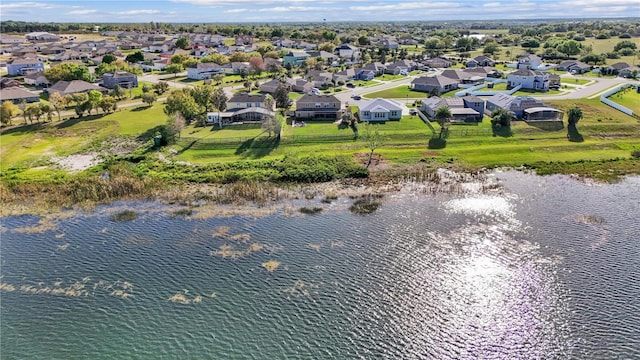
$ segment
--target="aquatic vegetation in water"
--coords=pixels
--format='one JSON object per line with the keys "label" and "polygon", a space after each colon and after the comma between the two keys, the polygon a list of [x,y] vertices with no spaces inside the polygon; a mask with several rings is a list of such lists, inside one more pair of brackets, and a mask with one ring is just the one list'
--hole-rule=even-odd
{"label": "aquatic vegetation in water", "polygon": [[130,283],[125,281],[112,281],[100,280],[92,283],[90,276],[71,283],[67,286],[63,286],[63,280],[58,279],[51,284],[47,284],[43,282],[33,283],[26,283],[19,286],[7,283],[0,283],[0,290],[10,292],[18,290],[20,293],[36,295],[50,295],[68,297],[94,297],[97,291],[101,291],[106,294],[126,299],[134,295],[131,292],[134,286]]}
{"label": "aquatic vegetation in water", "polygon": [[179,209],[172,212],[170,216],[173,218],[180,217],[188,217],[192,215],[193,213],[193,209],[189,208],[182,208],[184,209]]}
{"label": "aquatic vegetation in water", "polygon": [[210,251],[209,254],[211,256],[219,256],[223,258],[235,259],[252,254],[261,250],[265,247],[259,243],[251,243],[248,247],[244,248],[240,248],[233,245],[227,244],[221,245],[217,251]]}
{"label": "aquatic vegetation in water", "polygon": [[353,213],[363,215],[370,214],[374,212],[381,206],[381,202],[379,200],[382,196],[379,194],[373,194],[371,195],[366,195],[356,199],[349,209]]}
{"label": "aquatic vegetation in water", "polygon": [[138,214],[134,211],[130,210],[125,210],[118,213],[112,215],[111,218],[112,221],[117,221],[121,222],[130,221],[136,220],[138,218]]}
{"label": "aquatic vegetation in water", "polygon": [[276,270],[281,264],[279,261],[275,260],[270,260],[266,262],[261,263],[263,264],[262,265],[268,272],[272,272]]}
{"label": "aquatic vegetation in water", "polygon": [[596,225],[605,223],[605,219],[604,218],[593,215],[578,215],[574,218],[576,222],[586,224],[592,225]]}
{"label": "aquatic vegetation in water", "polygon": [[222,237],[226,236],[229,232],[231,228],[228,226],[220,226],[216,228],[216,230],[212,233],[212,237]]}
{"label": "aquatic vegetation in water", "polygon": [[310,248],[315,250],[319,252],[321,248],[321,245],[317,244],[309,244],[309,246]]}
{"label": "aquatic vegetation in water", "polygon": [[70,245],[70,243],[64,243],[66,244],[57,245],[57,249],[63,251],[67,250],[67,249]]}
{"label": "aquatic vegetation in water", "polygon": [[[169,298],[169,301],[185,305],[193,304],[197,304],[201,303],[204,297],[201,295],[197,295],[192,298],[191,299],[188,295],[189,291],[185,289],[181,292],[179,292],[173,295]],[[211,298],[215,298],[215,293],[212,293],[210,297]]]}
{"label": "aquatic vegetation in water", "polygon": [[66,235],[63,233],[59,234],[56,234],[55,237],[56,239],[60,239],[64,237]]}
{"label": "aquatic vegetation in water", "polygon": [[16,290],[15,286],[14,286],[11,284],[3,282],[1,282],[0,285],[0,291],[12,292]]}
{"label": "aquatic vegetation in water", "polygon": [[320,213],[323,209],[319,207],[307,208],[309,207],[302,207],[298,210],[302,213],[305,214],[311,214],[309,215]]}
{"label": "aquatic vegetation in water", "polygon": [[318,294],[318,290],[319,286],[316,284],[310,283],[306,283],[301,280],[296,280],[294,284],[290,287],[284,289],[283,291],[288,294],[288,298],[295,297],[308,297],[313,294]]}
{"label": "aquatic vegetation in water", "polygon": [[229,240],[235,241],[239,241],[244,243],[248,242],[251,238],[251,235],[248,233],[241,233],[229,237]]}
{"label": "aquatic vegetation in water", "polygon": [[44,233],[44,232],[56,230],[58,228],[58,224],[54,220],[47,217],[42,217],[39,221],[37,225],[32,226],[20,227],[13,230],[14,232],[26,234]]}

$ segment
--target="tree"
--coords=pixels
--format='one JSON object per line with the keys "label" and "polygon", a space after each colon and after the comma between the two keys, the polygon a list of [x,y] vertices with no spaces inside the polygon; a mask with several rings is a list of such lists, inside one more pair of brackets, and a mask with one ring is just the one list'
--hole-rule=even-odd
{"label": "tree", "polygon": [[318,50],[321,51],[325,51],[331,53],[333,53],[335,48],[335,46],[333,43],[327,42],[328,43],[323,43],[318,46]]}
{"label": "tree", "polygon": [[52,84],[60,80],[70,81],[75,80],[83,80],[89,82],[93,82],[93,77],[86,66],[81,66],[74,63],[64,63],[60,64],[54,65],[44,71],[44,75]]}
{"label": "tree", "polygon": [[176,137],[180,138],[180,134],[186,123],[184,118],[178,111],[169,115],[168,116],[167,121],[164,128],[165,136],[165,141],[170,144],[176,141]]}
{"label": "tree", "polygon": [[445,138],[448,131],[448,127],[450,120],[452,116],[451,111],[448,106],[441,106],[436,109],[435,113],[435,117],[441,128],[439,137],[441,138],[444,136]]}
{"label": "tree", "polygon": [[273,93],[273,97],[277,108],[287,110],[292,106],[292,101],[289,96],[289,92],[286,87],[282,84],[280,84]]}
{"label": "tree", "polygon": [[498,52],[499,52],[500,48],[495,42],[491,42],[491,43],[486,44],[483,50],[483,53],[492,55]]}
{"label": "tree", "polygon": [[226,106],[228,99],[222,88],[216,88],[213,94],[212,95],[212,104],[213,108],[218,110],[220,111],[224,111],[226,110]]}
{"label": "tree", "polygon": [[186,54],[176,54],[171,57],[170,62],[172,64],[183,64],[189,60],[190,58],[190,56]]}
{"label": "tree", "polygon": [[190,89],[181,89],[179,90],[173,90],[168,97],[166,101],[164,110],[165,114],[170,115],[179,112],[184,118],[187,124],[198,120],[204,113],[204,109],[192,98]]}
{"label": "tree", "polygon": [[576,107],[571,108],[567,111],[567,115],[568,125],[571,126],[576,126],[577,123],[582,119],[583,115],[583,113],[579,107],[575,106]]}
{"label": "tree", "polygon": [[249,61],[250,55],[246,53],[240,52],[235,52],[229,56],[229,61],[232,62],[245,62]]}
{"label": "tree", "polygon": [[97,112],[103,97],[102,93],[96,90],[90,90],[87,97],[87,109],[90,115],[91,111],[91,110],[96,109],[96,114]]}
{"label": "tree", "polygon": [[636,50],[637,48],[637,44],[629,40],[623,40],[625,41],[618,42],[614,47],[614,51],[619,51],[625,48],[628,48],[632,50]]}
{"label": "tree", "polygon": [[148,105],[149,107],[157,100],[157,96],[155,93],[147,92],[148,93],[143,93],[141,97],[142,101]]}
{"label": "tree", "polygon": [[119,85],[116,84],[112,90],[111,93],[116,99],[121,100],[124,95],[124,93],[122,89]]}
{"label": "tree", "polygon": [[102,63],[110,64],[116,61],[117,59],[118,58],[114,55],[109,53],[103,56]]}
{"label": "tree", "polygon": [[165,81],[160,81],[152,85],[155,92],[159,95],[165,93],[167,90],[168,92],[169,87],[168,83]]}
{"label": "tree", "polygon": [[201,58],[199,62],[206,63],[215,63],[219,65],[223,65],[227,63],[229,63],[229,59],[226,55],[215,53],[213,54],[207,55]]}
{"label": "tree", "polygon": [[190,48],[190,42],[189,38],[185,37],[180,37],[176,42],[176,47],[183,49],[187,49]]}
{"label": "tree", "polygon": [[280,139],[282,131],[284,124],[284,117],[281,113],[277,112],[274,116],[266,115],[263,121],[262,125],[262,129],[267,132],[268,132],[269,136],[275,135],[277,139]]}
{"label": "tree", "polygon": [[526,37],[522,39],[521,46],[527,48],[531,49],[532,48],[536,48],[540,47],[540,41],[537,39],[533,37]]}
{"label": "tree", "polygon": [[222,74],[216,74],[212,76],[212,80],[216,82],[217,85],[220,85],[224,79],[224,75]]}
{"label": "tree", "polygon": [[114,97],[110,96],[104,96],[100,104],[100,108],[102,109],[104,113],[112,112],[116,110],[117,106],[116,100]]}
{"label": "tree", "polygon": [[209,85],[203,85],[195,87],[191,90],[191,95],[197,104],[204,108],[204,111],[207,112],[213,107],[213,95],[215,90],[213,86]]}
{"label": "tree", "polygon": [[58,115],[59,121],[61,121],[61,110],[65,108],[66,106],[66,99],[61,94],[57,92],[54,92],[49,94],[49,102],[52,108],[56,111]]}
{"label": "tree", "polygon": [[75,104],[76,105],[86,102],[88,99],[88,94],[83,92],[81,93],[79,93],[71,94],[71,98]]}
{"label": "tree", "polygon": [[4,125],[11,125],[11,119],[19,113],[19,109],[17,105],[16,105],[12,102],[7,100],[3,102],[0,108],[0,120],[3,126]]}
{"label": "tree", "polygon": [[366,146],[370,151],[366,167],[368,168],[372,161],[375,150],[384,145],[384,137],[380,134],[377,126],[371,125],[368,121],[365,126],[365,130],[362,139],[365,142]]}
{"label": "tree", "polygon": [[182,65],[183,64],[170,64],[165,67],[165,71],[169,73],[174,74],[174,78],[177,77],[177,73],[179,73],[183,71],[184,69]]}
{"label": "tree", "polygon": [[41,115],[41,111],[39,107],[40,106],[33,104],[35,105],[30,105],[25,108],[24,113],[29,120],[30,123],[32,123],[34,118],[36,118],[38,123]]}
{"label": "tree", "polygon": [[249,59],[250,69],[251,73],[256,76],[258,76],[265,70],[265,66],[263,61],[261,57],[253,57]]}
{"label": "tree", "polygon": [[126,56],[125,61],[126,61],[130,63],[136,63],[144,61],[144,56],[142,52],[138,50],[139,51],[137,51]]}
{"label": "tree", "polygon": [[39,104],[40,110],[40,111],[42,114],[47,116],[47,121],[51,122],[52,118],[53,109],[49,104],[41,103]]}

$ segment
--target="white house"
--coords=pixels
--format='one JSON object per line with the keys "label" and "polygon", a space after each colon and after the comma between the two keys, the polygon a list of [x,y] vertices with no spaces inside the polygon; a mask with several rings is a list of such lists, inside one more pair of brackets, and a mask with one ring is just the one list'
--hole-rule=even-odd
{"label": "white house", "polygon": [[360,121],[374,122],[379,121],[400,120],[402,117],[402,108],[399,103],[388,99],[377,98],[360,107],[359,112]]}
{"label": "white house", "polygon": [[520,69],[508,74],[507,78],[508,84],[508,88],[513,88],[521,85],[523,89],[528,89],[540,91],[549,91],[549,74],[544,72],[538,71]]}
{"label": "white house", "polygon": [[214,75],[220,73],[224,73],[224,69],[219,65],[215,63],[197,63],[192,65],[187,68],[187,77],[190,79],[201,80],[206,79],[210,79]]}

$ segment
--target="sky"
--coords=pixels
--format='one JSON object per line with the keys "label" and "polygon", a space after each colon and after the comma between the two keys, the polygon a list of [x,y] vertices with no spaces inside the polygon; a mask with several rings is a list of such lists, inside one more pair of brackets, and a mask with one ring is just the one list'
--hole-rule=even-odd
{"label": "sky", "polygon": [[0,0],[0,21],[10,20],[40,22],[80,22],[85,23],[136,22],[199,23],[243,22],[300,22],[365,21],[433,21],[456,20],[492,20],[558,18],[595,18],[640,17],[640,0],[440,0],[434,1],[422,0],[157,0],[91,0],[77,1],[43,0],[30,1]]}

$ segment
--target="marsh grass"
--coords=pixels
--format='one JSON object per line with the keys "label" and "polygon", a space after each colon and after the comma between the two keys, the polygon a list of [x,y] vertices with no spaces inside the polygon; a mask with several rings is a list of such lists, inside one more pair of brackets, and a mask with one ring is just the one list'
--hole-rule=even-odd
{"label": "marsh grass", "polygon": [[274,272],[281,264],[279,261],[275,260],[270,260],[266,262],[264,262],[262,263],[262,267],[266,269],[269,272]]}
{"label": "marsh grass", "polygon": [[134,211],[130,210],[125,210],[123,211],[122,211],[112,215],[111,218],[112,221],[123,222],[136,220],[138,218],[138,214]]}
{"label": "marsh grass", "polygon": [[316,214],[322,212],[323,209],[319,207],[307,208],[309,207],[301,207],[299,210],[301,213],[311,215]]}
{"label": "marsh grass", "polygon": [[228,244],[221,245],[216,251],[210,251],[209,254],[211,256],[218,256],[224,259],[230,259],[235,260],[262,250],[264,247],[264,245],[257,243],[252,243],[247,248],[243,248]]}
{"label": "marsh grass", "polygon": [[192,215],[193,213],[193,209],[189,208],[182,208],[184,209],[179,209],[172,212],[170,216],[173,218],[182,217],[188,217]]}
{"label": "marsh grass", "polygon": [[374,213],[382,204],[379,200],[383,197],[383,194],[367,194],[369,195],[364,195],[354,201],[352,205],[348,208],[351,212],[359,215],[365,215]]}

